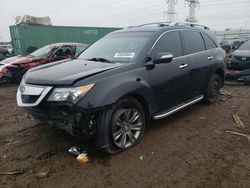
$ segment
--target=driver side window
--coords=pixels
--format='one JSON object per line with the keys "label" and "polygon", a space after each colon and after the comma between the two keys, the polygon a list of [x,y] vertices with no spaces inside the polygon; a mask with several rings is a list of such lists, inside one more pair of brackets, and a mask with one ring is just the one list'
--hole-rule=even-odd
{"label": "driver side window", "polygon": [[68,57],[72,56],[72,51],[71,47],[67,46],[64,46],[60,48],[55,52],[55,56],[60,57],[65,57],[70,56]]}
{"label": "driver side window", "polygon": [[172,53],[174,57],[174,58],[179,57],[183,55],[182,48],[182,44],[181,40],[180,33],[179,31],[171,31],[166,33],[158,40],[158,41],[155,46],[153,50],[154,54],[163,53]]}

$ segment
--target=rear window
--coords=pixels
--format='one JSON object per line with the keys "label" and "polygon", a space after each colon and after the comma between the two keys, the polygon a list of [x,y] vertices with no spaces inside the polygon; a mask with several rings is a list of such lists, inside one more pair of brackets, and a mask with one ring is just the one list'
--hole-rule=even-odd
{"label": "rear window", "polygon": [[207,34],[203,34],[204,39],[206,47],[207,50],[213,49],[218,47],[217,46],[214,42]]}
{"label": "rear window", "polygon": [[183,38],[185,46],[185,53],[186,55],[195,53],[203,51],[205,51],[205,45],[202,37],[200,32],[196,31],[183,31]]}

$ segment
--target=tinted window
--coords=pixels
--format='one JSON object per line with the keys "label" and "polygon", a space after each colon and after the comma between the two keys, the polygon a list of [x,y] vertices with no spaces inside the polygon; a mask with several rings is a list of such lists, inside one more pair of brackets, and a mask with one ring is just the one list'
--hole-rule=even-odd
{"label": "tinted window", "polygon": [[199,52],[204,51],[205,51],[205,47],[203,39],[200,33],[196,31],[183,31],[183,37],[185,45],[185,51],[186,53],[184,54],[190,54]]}
{"label": "tinted window", "polygon": [[154,48],[154,52],[157,54],[158,53],[171,53],[176,57],[182,56],[182,45],[180,35],[181,34],[177,31],[172,31],[174,32],[169,32],[165,34],[161,37],[157,43]]}
{"label": "tinted window", "polygon": [[73,47],[68,46],[64,46],[60,48],[55,52],[55,54],[57,57],[61,56],[59,57],[64,56],[68,56],[68,57],[72,56],[73,48],[72,50]]}
{"label": "tinted window", "polygon": [[207,34],[203,34],[204,40],[206,45],[206,49],[208,50],[212,49],[217,48],[217,46],[214,42]]}

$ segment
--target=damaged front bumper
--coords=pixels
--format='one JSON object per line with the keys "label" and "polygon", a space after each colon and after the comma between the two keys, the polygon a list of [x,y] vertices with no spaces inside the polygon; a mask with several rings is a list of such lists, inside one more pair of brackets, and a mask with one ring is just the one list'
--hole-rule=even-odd
{"label": "damaged front bumper", "polygon": [[94,136],[95,132],[95,128],[94,124],[95,120],[94,115],[91,113],[78,110],[77,110],[72,106],[66,106],[62,105],[52,106],[43,107],[43,105],[38,106],[40,107],[27,107],[23,108],[25,111],[35,119],[37,119],[42,122],[46,123],[46,124],[58,127],[62,129],[68,133],[73,136],[80,137],[83,139],[89,140],[90,139]]}
{"label": "damaged front bumper", "polygon": [[[35,119],[37,119],[45,123],[50,125],[54,125],[64,130],[70,134],[77,137],[78,140],[89,140],[95,137],[97,132],[98,112],[96,111],[86,111],[85,109],[81,108],[74,104],[65,102],[51,102],[46,100],[50,94],[52,90],[52,86],[41,86],[25,84],[22,82],[18,88],[17,97],[17,102],[18,106],[22,107],[25,111]],[[102,143],[97,143],[96,145],[101,147]]]}

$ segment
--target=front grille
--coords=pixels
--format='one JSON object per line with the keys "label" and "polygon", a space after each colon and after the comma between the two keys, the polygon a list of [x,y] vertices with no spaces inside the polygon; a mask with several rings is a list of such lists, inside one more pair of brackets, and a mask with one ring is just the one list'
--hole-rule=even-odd
{"label": "front grille", "polygon": [[22,95],[21,98],[22,98],[22,102],[27,104],[31,104],[36,102],[40,96],[34,95]]}
{"label": "front grille", "polygon": [[[250,61],[250,57],[238,56],[234,56],[234,57],[236,60],[244,62],[246,62]],[[246,60],[244,61],[242,59],[242,58],[246,58]]]}

